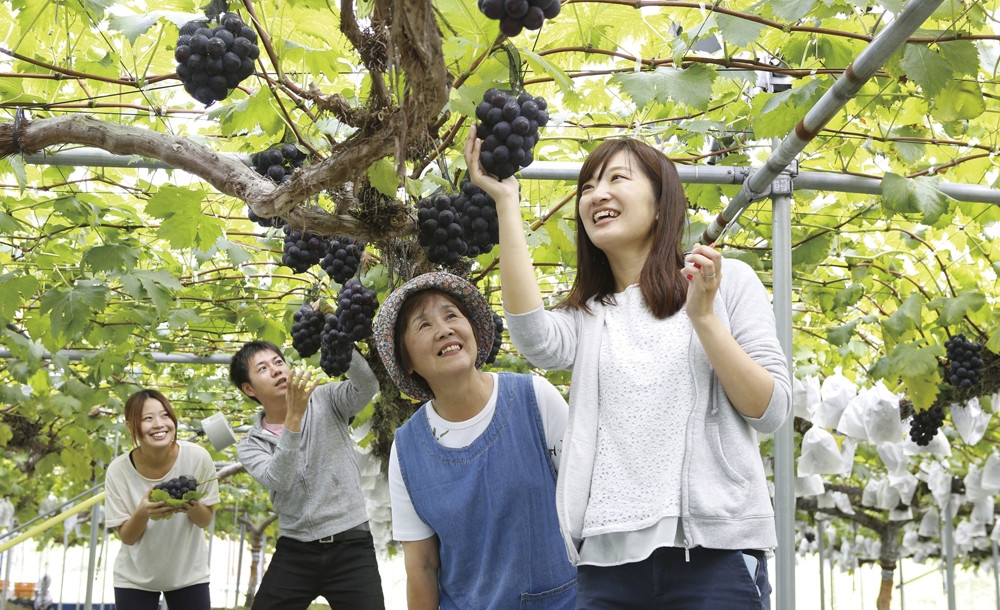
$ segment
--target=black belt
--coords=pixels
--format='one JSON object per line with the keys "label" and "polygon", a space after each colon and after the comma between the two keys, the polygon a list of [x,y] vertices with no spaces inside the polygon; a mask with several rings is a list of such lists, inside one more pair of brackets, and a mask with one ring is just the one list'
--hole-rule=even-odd
{"label": "black belt", "polygon": [[370,530],[368,522],[365,522],[358,525],[338,533],[312,541],[314,543],[318,543],[323,544],[349,540],[365,537]]}

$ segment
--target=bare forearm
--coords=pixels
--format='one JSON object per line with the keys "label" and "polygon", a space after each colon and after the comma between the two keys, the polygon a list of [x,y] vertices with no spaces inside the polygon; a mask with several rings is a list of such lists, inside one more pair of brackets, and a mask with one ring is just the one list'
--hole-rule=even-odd
{"label": "bare forearm", "polygon": [[134,515],[118,527],[119,535],[123,544],[130,546],[136,543],[143,535],[147,526],[149,517],[144,514],[139,515]]}
{"label": "bare forearm", "polygon": [[541,294],[528,248],[520,212],[519,202],[516,197],[508,196],[506,200],[496,202],[499,220],[499,232],[501,285],[504,310],[514,314],[527,313],[542,306]]}
{"label": "bare forearm", "polygon": [[211,522],[213,511],[212,507],[197,503],[192,504],[186,512],[188,519],[197,526],[201,528],[206,528]]}
{"label": "bare forearm", "polygon": [[414,572],[407,569],[407,610],[438,610],[439,602],[436,572],[432,573],[428,568]]}

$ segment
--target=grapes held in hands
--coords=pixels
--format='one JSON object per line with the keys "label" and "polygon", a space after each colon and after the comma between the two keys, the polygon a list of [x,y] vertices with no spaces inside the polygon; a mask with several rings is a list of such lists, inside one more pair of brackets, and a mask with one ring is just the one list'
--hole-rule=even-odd
{"label": "grapes held in hands", "polygon": [[162,490],[167,492],[172,499],[181,500],[185,493],[196,490],[198,483],[193,476],[182,475],[154,486],[154,490]]}

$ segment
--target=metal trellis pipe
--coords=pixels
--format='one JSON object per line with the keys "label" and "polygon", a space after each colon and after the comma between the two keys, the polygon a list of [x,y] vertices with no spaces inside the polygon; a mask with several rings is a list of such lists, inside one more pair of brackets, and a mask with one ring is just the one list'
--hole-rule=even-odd
{"label": "metal trellis pipe", "polygon": [[[794,417],[787,417],[781,427],[774,432],[774,501],[775,521],[778,547],[775,556],[776,574],[774,580],[776,607],[785,610],[793,610],[795,606],[795,523],[794,457],[795,453],[794,426]],[[792,297],[791,224],[792,192],[790,180],[787,191],[772,194],[772,234],[774,255],[772,265],[772,296],[777,337],[785,356],[786,365],[790,378],[793,370],[792,357]]]}
{"label": "metal trellis pipe", "polygon": [[704,231],[701,239],[702,243],[714,243],[726,228],[752,201],[766,197],[774,180],[793,162],[795,158],[841,108],[858,93],[861,88],[876,72],[895,51],[899,49],[940,4],[943,0],[911,0],[892,23],[872,40],[837,80],[831,88],[823,94],[794,129],[771,154],[760,169],[752,174],[729,204]]}
{"label": "metal trellis pipe", "polygon": [[[25,162],[42,165],[85,167],[131,167],[139,169],[167,169],[171,167],[161,161],[113,154],[96,148],[83,148],[74,150],[51,153],[43,152],[24,156]],[[881,178],[822,172],[797,171],[793,177],[794,188],[798,190],[811,190],[878,195],[882,193]],[[681,181],[686,184],[743,185],[757,169],[746,166],[712,166],[678,165],[677,169]],[[528,180],[555,180],[576,181],[582,162],[536,161],[519,172],[520,178]],[[938,188],[944,194],[959,201],[1000,204],[1000,190],[983,185],[954,183],[940,183]]]}

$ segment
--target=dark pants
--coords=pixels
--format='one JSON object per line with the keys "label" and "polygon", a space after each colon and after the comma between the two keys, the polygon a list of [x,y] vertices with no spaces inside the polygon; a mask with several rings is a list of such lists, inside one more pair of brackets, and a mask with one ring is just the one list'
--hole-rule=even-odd
{"label": "dark pants", "polygon": [[659,548],[648,558],[640,562],[608,567],[578,566],[578,583],[577,610],[666,610],[770,610],[770,588],[765,554],[760,551],[745,551],[758,559],[759,565],[755,580],[749,571],[742,552],[737,550],[716,550],[697,547],[690,549],[690,561],[686,561],[684,548]]}
{"label": "dark pants", "polygon": [[[163,592],[169,609],[198,610],[211,610],[209,583],[202,583],[176,590]],[[114,587],[116,610],[155,610],[159,609],[160,593],[127,588]]]}
{"label": "dark pants", "polygon": [[367,531],[350,530],[337,535],[338,539],[330,542],[304,542],[279,536],[274,553],[254,599],[253,610],[305,610],[316,597],[324,597],[333,610],[384,610],[383,592],[371,533]]}

